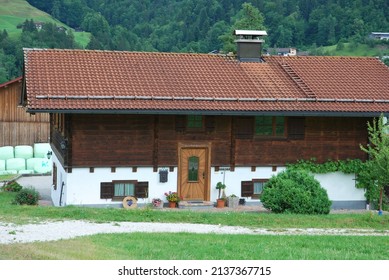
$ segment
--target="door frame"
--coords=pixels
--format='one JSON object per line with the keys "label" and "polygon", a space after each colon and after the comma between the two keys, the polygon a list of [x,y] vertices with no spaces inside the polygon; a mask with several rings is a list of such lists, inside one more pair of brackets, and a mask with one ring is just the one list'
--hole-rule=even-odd
{"label": "door frame", "polygon": [[181,185],[182,181],[181,174],[181,166],[182,162],[181,157],[181,151],[184,149],[205,149],[206,152],[205,165],[206,174],[204,182],[204,201],[210,201],[210,189],[211,167],[211,142],[196,142],[190,141],[192,142],[179,142],[178,145],[178,157],[177,178],[177,191],[180,196],[181,194]]}

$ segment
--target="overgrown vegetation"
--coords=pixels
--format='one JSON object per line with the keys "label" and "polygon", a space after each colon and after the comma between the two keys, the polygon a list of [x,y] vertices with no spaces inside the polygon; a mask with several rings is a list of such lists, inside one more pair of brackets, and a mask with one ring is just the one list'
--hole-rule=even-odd
{"label": "overgrown vegetation", "polygon": [[306,171],[302,170],[294,170],[288,169],[272,177],[266,184],[263,193],[261,197],[261,201],[265,207],[275,213],[315,214],[329,214],[331,203],[328,197],[326,190],[321,187],[319,182],[310,174]]}
{"label": "overgrown vegetation", "polygon": [[385,203],[384,198],[384,188],[389,186],[389,135],[387,134],[388,126],[384,121],[383,114],[377,119],[372,120],[374,121],[368,123],[369,144],[365,147],[361,145],[361,149],[369,155],[369,160],[367,161],[363,170],[359,176],[359,184],[363,186],[367,191],[368,200],[375,202],[378,206],[379,210],[382,210]]}
{"label": "overgrown vegetation", "polygon": [[[231,42],[231,29],[236,28],[262,28],[267,30],[269,35],[266,39],[266,47],[296,47],[301,50],[307,50],[316,55],[344,55],[341,50],[348,50],[347,55],[380,56],[389,55],[388,48],[383,48],[385,42],[367,40],[367,35],[374,31],[389,32],[389,1],[362,1],[346,0],[342,1],[268,0],[203,0],[199,1],[185,0],[166,1],[154,0],[137,1],[121,0],[116,1],[102,0],[27,0],[31,4],[54,17],[47,22],[55,22],[56,18],[74,29],[91,32],[91,39],[82,32],[72,33],[70,29],[65,32],[61,29],[57,29],[54,23],[45,24],[40,32],[23,32],[19,35],[8,36],[7,31],[0,31],[0,84],[22,74],[22,47],[61,48],[78,48],[119,50],[205,53],[215,50],[230,51],[236,47]],[[9,21],[0,29],[9,30],[13,22],[12,30],[16,26],[22,24],[19,8],[15,12],[16,20]],[[379,52],[359,51],[359,46],[363,44],[370,49],[375,48],[374,44],[379,44]],[[73,37],[87,39],[90,43],[76,44]],[[3,6],[16,8],[14,1],[4,1]],[[29,20],[34,16],[35,21],[42,21],[41,15],[32,15],[24,18]],[[322,46],[333,46],[331,50]],[[17,4],[21,5],[23,1],[19,0]]]}
{"label": "overgrown vegetation", "polygon": [[2,188],[3,191],[12,192],[20,192],[18,191],[22,190],[22,186],[16,182],[15,181],[11,181],[13,182],[10,182],[4,185]]}
{"label": "overgrown vegetation", "polygon": [[305,170],[317,174],[322,174],[334,172],[342,172],[346,174],[357,174],[361,172],[364,168],[364,162],[358,159],[339,160],[333,161],[334,160],[329,160],[323,163],[318,163],[314,157],[310,160],[300,160],[295,163],[286,165],[289,170]]}
{"label": "overgrown vegetation", "polygon": [[17,192],[17,193],[15,197],[14,204],[23,205],[37,205],[39,200],[39,194],[35,189],[31,188],[24,188]]}

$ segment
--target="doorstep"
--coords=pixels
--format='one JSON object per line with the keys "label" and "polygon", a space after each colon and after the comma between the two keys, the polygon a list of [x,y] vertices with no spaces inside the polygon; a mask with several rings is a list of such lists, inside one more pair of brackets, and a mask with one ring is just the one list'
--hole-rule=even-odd
{"label": "doorstep", "polygon": [[214,208],[214,202],[208,201],[180,201],[179,204],[179,208],[181,209],[200,210],[210,209]]}

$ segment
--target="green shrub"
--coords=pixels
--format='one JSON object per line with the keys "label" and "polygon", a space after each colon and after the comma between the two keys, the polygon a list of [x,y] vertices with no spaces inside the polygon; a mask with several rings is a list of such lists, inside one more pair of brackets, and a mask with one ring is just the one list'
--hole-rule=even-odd
{"label": "green shrub", "polygon": [[11,182],[7,183],[2,189],[5,191],[10,192],[19,192],[22,188],[22,186],[16,182]]}
{"label": "green shrub", "polygon": [[276,176],[273,176],[266,184],[261,199],[264,207],[276,213],[285,213],[283,212],[301,214],[328,214],[330,210],[331,202],[328,197],[326,190],[321,187],[319,182],[311,175],[307,172],[302,170],[287,170],[280,173]]}
{"label": "green shrub", "polygon": [[38,203],[39,198],[39,194],[35,189],[31,188],[25,188],[18,192],[17,194],[14,202],[15,204],[24,205],[37,205]]}

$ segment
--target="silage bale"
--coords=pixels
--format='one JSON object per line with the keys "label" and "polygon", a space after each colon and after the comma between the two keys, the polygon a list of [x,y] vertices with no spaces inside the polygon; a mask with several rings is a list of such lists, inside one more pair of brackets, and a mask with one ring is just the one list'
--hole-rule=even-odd
{"label": "silage bale", "polygon": [[24,170],[26,169],[26,160],[22,158],[13,158],[6,160],[6,170],[17,170],[15,171]]}
{"label": "silage bale", "polygon": [[0,171],[2,171],[6,170],[5,165],[5,160],[1,159],[0,160]]}
{"label": "silage bale", "polygon": [[34,172],[34,170],[20,170],[19,169],[18,174],[33,174]]}
{"label": "silage bale", "polygon": [[50,173],[52,168],[51,163],[52,162],[47,159],[41,159],[35,163],[34,168],[35,173],[43,174]]}
{"label": "silage bale", "polygon": [[44,158],[31,158],[26,160],[26,169],[29,170],[33,170],[35,169],[35,165],[37,164],[41,164],[42,160],[44,160]]}
{"label": "silage bale", "polygon": [[17,174],[17,170],[7,170],[3,171],[0,171],[0,175],[4,175]]}
{"label": "silage bale", "polygon": [[15,158],[22,158],[26,159],[33,158],[33,148],[32,146],[24,145],[19,145],[21,146],[16,146],[14,149]]}
{"label": "silage bale", "polygon": [[8,160],[9,159],[14,158],[14,148],[11,146],[2,146],[4,147],[0,147],[0,159],[4,160]]}
{"label": "silage bale", "polygon": [[48,143],[35,143],[34,146],[34,158],[46,158],[47,156],[48,151],[50,151],[52,150],[50,144]]}

